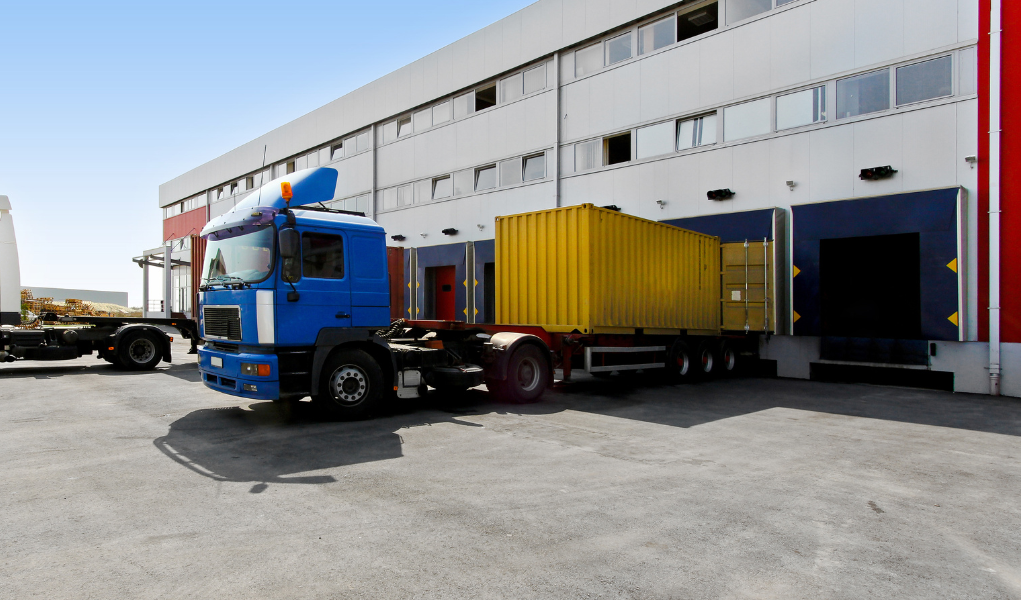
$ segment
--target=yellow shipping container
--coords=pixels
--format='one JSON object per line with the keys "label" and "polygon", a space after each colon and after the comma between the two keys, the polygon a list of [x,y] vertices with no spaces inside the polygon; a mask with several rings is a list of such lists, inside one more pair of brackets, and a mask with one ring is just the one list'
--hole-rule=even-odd
{"label": "yellow shipping container", "polygon": [[497,323],[511,325],[536,325],[552,332],[609,333],[633,334],[639,328],[650,334],[679,334],[683,329],[695,333],[718,333],[720,324],[720,238],[706,235],[586,204],[496,218],[496,281],[495,299]]}

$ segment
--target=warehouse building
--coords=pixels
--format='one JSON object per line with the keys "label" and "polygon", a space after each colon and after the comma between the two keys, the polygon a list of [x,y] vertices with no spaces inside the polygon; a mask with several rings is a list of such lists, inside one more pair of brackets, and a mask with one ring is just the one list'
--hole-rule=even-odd
{"label": "warehouse building", "polygon": [[[159,186],[165,238],[178,265],[172,278],[174,311],[189,312],[197,277],[188,271],[193,234],[266,181],[298,170],[327,165],[340,171],[334,207],[364,212],[379,221],[391,239],[394,316],[493,322],[495,216],[588,202],[747,244],[747,262],[764,267],[769,292],[755,299],[765,309],[746,325],[775,332],[761,342],[761,354],[783,376],[801,378],[912,371],[927,385],[988,394],[997,364],[1003,394],[1020,395],[1019,146],[1019,7],[1003,8],[1002,36],[990,36],[989,1],[977,0],[542,0]],[[990,37],[998,41],[1005,76],[989,82]],[[989,105],[1008,119],[990,154]],[[734,292],[722,301],[749,304],[752,298]],[[989,184],[989,167],[1003,154],[994,185]]]}

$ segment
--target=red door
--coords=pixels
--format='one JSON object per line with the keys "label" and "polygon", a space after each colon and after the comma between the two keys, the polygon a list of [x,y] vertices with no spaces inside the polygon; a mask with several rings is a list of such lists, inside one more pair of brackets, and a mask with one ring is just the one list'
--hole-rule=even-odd
{"label": "red door", "polygon": [[435,297],[436,319],[446,321],[455,321],[455,291],[456,275],[455,266],[435,267]]}

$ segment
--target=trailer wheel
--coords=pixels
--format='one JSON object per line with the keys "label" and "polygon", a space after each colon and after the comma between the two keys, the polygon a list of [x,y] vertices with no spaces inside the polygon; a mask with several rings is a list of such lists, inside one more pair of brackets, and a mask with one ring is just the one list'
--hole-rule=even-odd
{"label": "trailer wheel", "polygon": [[314,400],[318,407],[330,416],[342,420],[354,420],[368,417],[377,409],[383,396],[383,374],[379,365],[367,352],[360,350],[344,350],[329,358],[323,369],[318,393]]}
{"label": "trailer wheel", "polygon": [[506,379],[500,382],[494,380],[495,386],[488,386],[490,390],[496,391],[500,397],[514,403],[521,404],[536,402],[543,394],[550,378],[550,373],[548,369],[548,362],[542,350],[535,346],[528,344],[517,349],[507,364]]}
{"label": "trailer wheel", "polygon": [[697,370],[700,376],[705,377],[710,377],[716,370],[717,359],[715,349],[712,343],[706,341],[699,344],[697,353],[698,359]]}
{"label": "trailer wheel", "polygon": [[729,340],[723,340],[718,344],[717,351],[717,359],[716,369],[724,375],[728,375],[734,373],[736,367],[738,356],[734,346]]}
{"label": "trailer wheel", "polygon": [[668,357],[666,372],[670,380],[677,382],[690,381],[694,379],[698,370],[696,366],[696,361],[688,344],[683,339],[678,339],[671,347]]}
{"label": "trailer wheel", "polygon": [[159,363],[162,357],[161,347],[161,341],[153,332],[141,330],[126,332],[119,341],[116,360],[111,362],[116,366],[130,370],[138,371],[151,370]]}

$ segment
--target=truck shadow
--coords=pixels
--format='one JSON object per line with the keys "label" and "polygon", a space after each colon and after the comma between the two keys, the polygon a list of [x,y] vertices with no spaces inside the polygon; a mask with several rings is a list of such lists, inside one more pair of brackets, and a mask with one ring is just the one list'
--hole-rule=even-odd
{"label": "truck shadow", "polygon": [[131,371],[120,369],[104,361],[98,360],[94,363],[89,364],[75,363],[60,363],[43,366],[24,366],[20,365],[0,367],[0,380],[7,378],[15,379],[19,378],[52,379],[74,375],[92,374],[113,377],[135,377],[156,374],[167,375],[190,382],[201,382],[201,376],[195,363],[186,363],[172,364],[162,363],[151,371]]}
{"label": "truck shadow", "polygon": [[549,399],[574,410],[686,428],[711,422],[778,408],[986,432],[1021,437],[1021,405],[1019,399],[876,385],[831,383],[800,380],[739,377],[688,384],[668,385],[645,381],[635,377],[597,379],[585,376],[579,380],[549,392]]}
{"label": "truck shadow", "polygon": [[433,392],[420,404],[395,404],[375,419],[355,422],[334,422],[325,420],[310,403],[278,404],[271,402],[258,402],[245,407],[211,408],[196,410],[171,423],[168,433],[154,440],[154,446],[165,455],[187,469],[216,481],[255,483],[250,492],[259,494],[270,484],[325,484],[337,481],[332,475],[300,475],[305,473],[363,463],[400,458],[402,454],[402,430],[411,427],[449,423],[471,427],[482,426],[460,420],[457,416],[506,410],[509,406],[492,402],[484,391],[472,390],[454,397],[443,397]]}

